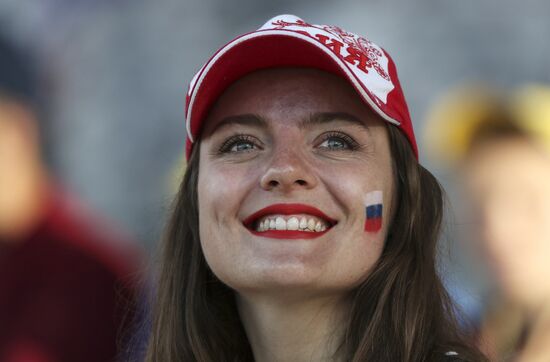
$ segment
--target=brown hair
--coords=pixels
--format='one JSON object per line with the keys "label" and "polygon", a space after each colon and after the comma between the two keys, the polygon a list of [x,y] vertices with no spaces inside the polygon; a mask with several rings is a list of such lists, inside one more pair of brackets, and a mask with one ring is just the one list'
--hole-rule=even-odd
{"label": "brown hair", "polygon": [[489,142],[496,141],[514,139],[523,139],[533,141],[533,135],[521,127],[522,122],[518,115],[508,104],[505,98],[497,98],[495,95],[495,99],[491,99],[487,100],[485,105],[486,109],[484,113],[480,115],[477,121],[477,125],[473,130],[466,149],[466,156],[474,152],[477,147],[482,146]]}
{"label": "brown hair", "polygon": [[[464,361],[485,361],[486,359],[460,335],[455,317],[455,309],[438,276],[436,269],[436,248],[443,212],[443,196],[441,187],[434,177],[418,163],[406,138],[396,127],[388,126],[396,185],[397,202],[393,220],[381,257],[367,278],[352,294],[352,307],[346,331],[338,352],[346,361],[436,361],[442,359],[447,351],[456,351]],[[208,267],[201,249],[198,228],[197,184],[199,169],[199,147],[194,147],[165,237],[151,334],[146,357],[147,362],[206,361],[254,361],[253,355],[236,307],[234,292],[217,279]]]}

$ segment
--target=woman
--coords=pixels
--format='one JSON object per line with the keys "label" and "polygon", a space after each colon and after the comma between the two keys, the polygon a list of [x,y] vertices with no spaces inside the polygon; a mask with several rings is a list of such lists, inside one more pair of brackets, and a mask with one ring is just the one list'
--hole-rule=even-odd
{"label": "woman", "polygon": [[218,51],[192,80],[187,101],[188,165],[166,236],[153,328],[147,354],[147,361],[396,361],[484,360],[459,336],[453,316],[453,308],[435,270],[435,252],[442,211],[442,191],[433,176],[418,164],[415,137],[394,65],[386,52],[366,39],[336,27],[313,25],[291,15],[273,18],[258,31],[241,36]]}

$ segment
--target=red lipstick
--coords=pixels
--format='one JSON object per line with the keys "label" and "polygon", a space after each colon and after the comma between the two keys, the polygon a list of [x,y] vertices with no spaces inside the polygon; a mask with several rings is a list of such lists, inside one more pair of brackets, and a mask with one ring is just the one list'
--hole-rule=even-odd
{"label": "red lipstick", "polygon": [[[337,223],[337,221],[329,217],[319,209],[309,205],[294,203],[287,203],[283,204],[274,204],[259,210],[246,218],[243,223],[254,235],[272,238],[289,239],[307,239],[319,237],[324,234],[333,226]],[[265,215],[270,215],[273,214],[287,215],[294,214],[308,214],[324,220],[331,226],[322,232],[315,232],[296,230],[270,230],[259,232],[254,229],[254,222]]]}

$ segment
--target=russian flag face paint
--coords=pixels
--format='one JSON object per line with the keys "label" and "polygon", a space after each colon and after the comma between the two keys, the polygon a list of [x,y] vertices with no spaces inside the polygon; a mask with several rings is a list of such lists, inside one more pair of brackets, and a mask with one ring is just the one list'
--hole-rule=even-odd
{"label": "russian flag face paint", "polygon": [[364,228],[365,232],[378,232],[381,228],[382,224],[383,206],[383,196],[382,191],[373,191],[368,193],[365,197],[365,212],[366,218]]}

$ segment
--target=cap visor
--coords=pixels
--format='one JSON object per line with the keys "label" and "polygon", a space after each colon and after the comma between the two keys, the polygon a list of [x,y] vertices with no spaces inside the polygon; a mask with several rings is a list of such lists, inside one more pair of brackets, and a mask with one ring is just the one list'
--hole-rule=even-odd
{"label": "cap visor", "polygon": [[215,101],[227,87],[240,78],[252,72],[262,69],[280,67],[303,67],[314,68],[335,74],[349,81],[367,105],[388,122],[399,125],[398,121],[384,113],[375,103],[367,88],[363,87],[344,60],[339,57],[319,41],[309,36],[294,31],[282,30],[265,30],[246,34],[232,41],[218,51],[203,68],[196,81],[190,95],[189,107],[187,111],[187,130],[189,139],[193,142],[195,136],[199,134],[202,122],[208,111]]}

